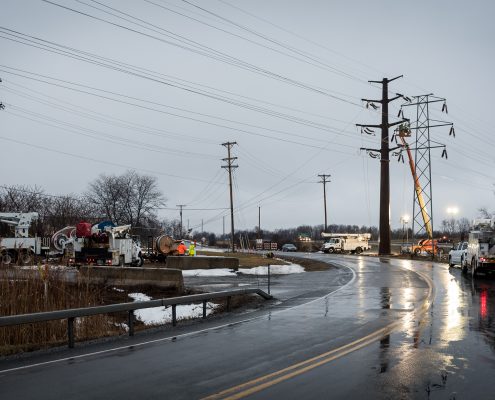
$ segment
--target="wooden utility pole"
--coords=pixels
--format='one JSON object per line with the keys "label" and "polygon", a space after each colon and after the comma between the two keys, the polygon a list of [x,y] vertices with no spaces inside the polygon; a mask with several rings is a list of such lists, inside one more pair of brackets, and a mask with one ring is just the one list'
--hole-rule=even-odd
{"label": "wooden utility pole", "polygon": [[176,205],[180,210],[180,237],[182,240],[183,236],[183,207],[187,206],[184,204],[178,204],[180,205]]}
{"label": "wooden utility pole", "polygon": [[332,175],[322,174],[317,175],[322,179],[319,183],[322,183],[323,185],[324,201],[324,218],[325,216],[324,225],[324,233],[325,231],[326,233],[328,224],[327,223],[327,208],[326,203],[327,205],[326,198],[326,183],[331,181],[326,179],[329,179],[331,176]]}
{"label": "wooden utility pole", "polygon": [[374,109],[378,108],[375,103],[381,104],[382,108],[382,120],[380,125],[355,124],[361,128],[361,133],[374,134],[370,128],[381,128],[381,149],[375,149],[361,148],[361,150],[365,150],[374,158],[379,157],[381,165],[380,172],[380,198],[379,245],[379,255],[387,255],[391,253],[390,213],[390,195],[389,154],[390,150],[389,145],[389,127],[408,121],[406,118],[393,123],[388,122],[389,115],[388,108],[389,103],[399,98],[404,98],[402,94],[398,94],[394,97],[389,99],[388,94],[388,83],[402,77],[402,75],[391,79],[383,78],[382,81],[370,81],[368,82],[382,84],[382,100],[361,99]]}
{"label": "wooden utility pole", "polygon": [[229,182],[230,198],[231,220],[231,248],[232,252],[235,252],[234,233],[234,222],[233,201],[233,197],[232,174],[232,170],[239,167],[237,165],[233,165],[233,163],[238,157],[231,157],[231,150],[233,146],[237,144],[236,142],[226,142],[221,144],[227,148],[228,156],[222,160],[228,164],[221,167],[227,169],[229,174]]}
{"label": "wooden utility pole", "polygon": [[261,231],[260,218],[261,208],[262,207],[258,206],[258,239],[262,238],[261,237]]}

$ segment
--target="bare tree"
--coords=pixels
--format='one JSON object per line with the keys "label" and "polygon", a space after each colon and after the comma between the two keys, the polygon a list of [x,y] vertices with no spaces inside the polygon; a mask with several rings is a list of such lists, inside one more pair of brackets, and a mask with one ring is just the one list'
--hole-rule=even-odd
{"label": "bare tree", "polygon": [[138,226],[146,220],[156,220],[156,209],[165,205],[166,199],[157,187],[156,178],[145,175],[140,175],[134,171],[128,171],[124,174],[119,176],[115,175],[101,175],[93,182],[89,186],[89,188],[85,195],[86,201],[91,201],[95,204],[96,210],[117,224],[130,224],[134,226]]}
{"label": "bare tree", "polygon": [[2,188],[0,194],[1,199],[0,203],[2,208],[1,211],[8,212],[34,212],[43,213],[45,205],[46,196],[43,189],[37,186],[30,187],[30,186],[15,185]]}

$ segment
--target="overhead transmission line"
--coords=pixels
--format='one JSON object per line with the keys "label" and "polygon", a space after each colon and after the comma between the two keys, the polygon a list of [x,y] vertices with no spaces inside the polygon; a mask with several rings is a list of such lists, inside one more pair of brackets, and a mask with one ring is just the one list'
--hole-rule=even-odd
{"label": "overhead transmission line", "polygon": [[[95,111],[79,105],[76,105],[65,100],[58,99],[16,83],[9,81],[8,85],[4,85],[4,89],[19,96],[29,100],[35,101],[39,104],[43,104],[56,109],[79,116],[116,127],[128,129],[134,132],[137,130],[145,134],[175,140],[182,140],[186,139],[190,142],[198,142],[204,144],[213,144],[217,145],[217,142],[210,139],[203,138],[196,136],[189,135],[185,133],[176,133],[163,129],[152,127],[121,119],[110,115]],[[43,98],[28,94],[19,90],[10,88],[9,85],[14,85],[55,101],[51,102]]]}
{"label": "overhead transmission line", "polygon": [[168,177],[184,180],[189,180],[201,182],[208,182],[207,180],[199,178],[188,176],[184,176],[173,174],[166,173],[159,171],[150,170],[142,168],[134,167],[123,164],[107,161],[100,159],[85,156],[64,151],[58,150],[48,147],[34,144],[6,137],[0,136],[0,140],[8,141],[9,142],[19,144],[38,149],[44,150],[50,152],[67,156],[91,161],[107,165],[116,166],[120,168],[124,168],[134,170],[139,170],[145,172]]}
{"label": "overhead transmission line", "polygon": [[[17,117],[26,119],[52,127],[77,135],[84,136],[95,140],[108,142],[131,148],[139,149],[155,153],[167,154],[182,157],[188,157],[192,156],[199,158],[217,159],[218,157],[214,155],[209,155],[205,153],[200,153],[182,150],[161,146],[155,143],[148,143],[122,138],[122,137],[105,133],[49,117],[39,113],[33,112],[24,108],[7,103],[9,107],[8,113]],[[10,111],[10,109],[17,110],[26,115],[19,114]]]}
{"label": "overhead transmission line", "polygon": [[[18,32],[6,28],[0,27],[0,33],[11,36],[12,37],[0,36],[1,38],[64,56],[119,72],[128,74],[157,83],[165,85],[209,98],[218,101],[264,114],[270,116],[303,125],[332,132],[332,127],[317,122],[276,111],[265,107],[237,100],[188,85],[181,84],[165,75],[136,66],[86,52]],[[176,110],[219,119],[221,118],[151,101],[144,101],[150,104],[162,106]],[[128,99],[137,100],[134,97],[120,94],[118,95]],[[95,88],[85,85],[79,85],[88,89],[97,90]],[[115,94],[114,92],[107,91],[99,89],[101,92]]]}
{"label": "overhead transmission line", "polygon": [[[177,41],[185,41],[190,47],[185,47],[181,45],[135,29],[113,22],[70,7],[64,6],[55,2],[47,0],[41,0],[44,2],[67,10],[111,25],[123,29],[133,32],[138,34],[164,43],[182,48],[193,52],[237,67],[246,70],[301,88],[359,107],[361,107],[360,103],[350,101],[331,94],[325,89],[318,88],[273,72],[263,68],[254,65],[242,60],[200,44],[199,43],[176,34],[162,28],[159,30],[173,35]],[[200,50],[193,48],[199,46],[204,50]],[[124,18],[112,14],[118,18],[122,19]],[[118,13],[126,14],[120,11]],[[146,23],[152,26],[154,24]]]}
{"label": "overhead transmission line", "polygon": [[[266,35],[256,31],[244,25],[240,24],[217,13],[213,12],[190,1],[186,0],[181,0],[185,3],[211,15],[236,27],[262,39],[278,46],[306,59],[306,60],[296,57],[290,54],[284,53],[272,48],[269,49],[306,63],[316,67],[321,68],[347,78],[358,81],[358,82],[367,84],[366,80],[361,79],[354,76],[345,71],[339,69],[329,65],[318,57],[311,54],[305,51],[298,49],[295,47],[279,41]],[[249,40],[252,42],[264,47],[263,45]],[[242,38],[248,40],[250,39]]]}
{"label": "overhead transmission line", "polygon": [[[162,110],[127,101],[125,101],[79,89],[48,81],[34,77],[24,75],[1,68],[5,66],[0,65],[0,71],[25,78],[63,88],[77,92],[99,97],[107,100],[129,105],[148,110],[194,121],[209,125],[231,130],[234,130],[239,133],[243,133],[254,136],[262,137],[283,142],[294,144],[305,147],[320,149],[322,146],[313,145],[307,142],[300,142],[293,140],[276,137],[261,133],[239,128],[213,122],[172,113]],[[313,141],[322,140],[296,134],[284,133],[287,135],[296,136]],[[353,147],[353,146],[342,144],[336,144],[345,147]],[[347,154],[334,149],[330,151]],[[57,78],[47,78],[59,81]],[[29,74],[38,75],[30,72],[28,72]],[[71,83],[69,84],[79,85],[75,83]]]}

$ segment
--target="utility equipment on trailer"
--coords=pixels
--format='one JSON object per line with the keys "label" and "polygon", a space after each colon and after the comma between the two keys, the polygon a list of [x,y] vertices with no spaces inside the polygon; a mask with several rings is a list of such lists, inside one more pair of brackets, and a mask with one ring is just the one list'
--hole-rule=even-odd
{"label": "utility equipment on trailer", "polygon": [[67,227],[57,232],[52,238],[54,247],[64,252],[69,258],[69,264],[78,265],[86,264],[103,266],[130,265],[139,267],[143,265],[143,260],[141,248],[138,242],[130,236],[131,225],[116,226],[108,220],[95,225],[85,222],[80,222],[74,227]]}
{"label": "utility equipment on trailer", "polygon": [[29,236],[29,229],[33,221],[37,220],[39,216],[37,212],[19,213],[10,213],[2,212],[0,215],[0,222],[5,223],[14,227],[14,237],[0,237],[0,264],[7,265],[17,262],[21,264],[30,264],[34,259],[34,255],[40,255],[42,251],[41,238],[36,236],[32,237]]}

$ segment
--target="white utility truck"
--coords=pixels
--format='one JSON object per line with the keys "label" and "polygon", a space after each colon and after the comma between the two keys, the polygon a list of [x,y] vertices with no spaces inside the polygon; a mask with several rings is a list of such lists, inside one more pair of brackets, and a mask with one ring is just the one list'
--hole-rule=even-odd
{"label": "white utility truck", "polygon": [[21,213],[12,213],[0,212],[0,222],[10,225],[14,227],[14,237],[0,237],[0,264],[7,265],[17,262],[21,264],[30,264],[34,259],[34,255],[40,255],[42,247],[41,242],[41,238],[36,236],[32,237],[29,236],[29,229],[33,221],[37,220],[39,216],[37,212]]}
{"label": "white utility truck", "polygon": [[143,265],[143,260],[141,248],[138,242],[130,236],[131,225],[115,226],[110,221],[106,221],[99,224],[92,225],[86,222],[80,222],[75,227],[67,227],[59,231],[52,237],[52,241],[55,247],[65,253],[69,258],[69,264],[77,265],[122,266],[129,265],[140,267]]}
{"label": "white utility truck", "polygon": [[359,254],[362,252],[370,249],[369,242],[371,238],[371,233],[359,234],[331,233],[322,232],[322,237],[327,239],[320,250],[326,253],[330,253],[341,252],[339,253],[349,252],[353,254]]}
{"label": "white utility truck", "polygon": [[491,218],[477,219],[473,220],[473,228],[469,235],[467,255],[467,264],[463,270],[465,273],[469,270],[474,278],[478,272],[495,272],[495,215]]}

